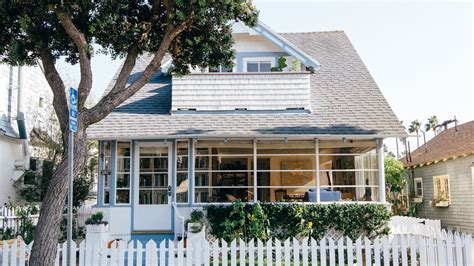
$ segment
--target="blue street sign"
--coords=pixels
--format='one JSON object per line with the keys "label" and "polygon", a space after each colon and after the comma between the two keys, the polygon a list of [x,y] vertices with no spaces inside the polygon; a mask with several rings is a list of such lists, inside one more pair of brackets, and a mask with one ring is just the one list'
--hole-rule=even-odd
{"label": "blue street sign", "polygon": [[77,120],[77,110],[70,109],[69,115],[70,113],[70,118],[76,118]]}
{"label": "blue street sign", "polygon": [[75,110],[77,110],[78,94],[78,93],[77,89],[71,87],[70,90],[70,109]]}
{"label": "blue street sign", "polygon": [[75,132],[77,132],[77,107],[78,97],[78,93],[77,89],[71,87],[70,90],[70,106],[69,115],[70,113],[69,120],[69,125],[70,131]]}
{"label": "blue street sign", "polygon": [[77,120],[75,119],[70,119],[70,121],[69,126],[71,131],[73,132],[77,132]]}

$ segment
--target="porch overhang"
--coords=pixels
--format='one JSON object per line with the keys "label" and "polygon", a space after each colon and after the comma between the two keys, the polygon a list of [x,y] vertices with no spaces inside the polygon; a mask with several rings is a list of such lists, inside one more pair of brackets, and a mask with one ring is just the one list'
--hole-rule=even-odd
{"label": "porch overhang", "polygon": [[334,134],[253,134],[249,135],[235,134],[204,135],[200,134],[188,134],[166,135],[148,135],[144,136],[138,135],[124,135],[113,135],[90,137],[87,139],[92,140],[153,140],[192,139],[222,139],[226,138],[239,139],[283,139],[285,138],[298,140],[303,139],[337,140],[345,139],[362,140],[366,139],[370,140],[392,138],[405,138],[407,135],[387,134],[352,135]]}

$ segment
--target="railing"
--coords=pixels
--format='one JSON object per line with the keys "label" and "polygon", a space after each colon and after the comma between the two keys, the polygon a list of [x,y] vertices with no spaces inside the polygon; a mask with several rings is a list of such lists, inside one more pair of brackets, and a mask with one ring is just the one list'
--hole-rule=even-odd
{"label": "railing", "polygon": [[[410,236],[398,236],[378,238],[372,241],[366,238],[353,241],[349,238],[343,237],[337,240],[329,238],[323,238],[320,242],[313,239],[306,239],[302,241],[288,239],[282,242],[277,240],[264,242],[257,240],[253,240],[247,243],[235,240],[229,243],[222,240],[211,242],[204,241],[185,247],[183,242],[163,241],[158,244],[152,241],[147,242],[145,246],[138,242],[117,242],[107,245],[94,245],[86,246],[86,241],[81,242],[78,247],[73,243],[73,254],[77,254],[73,259],[72,265],[239,265],[243,262],[261,265],[329,265],[385,265],[473,265],[472,254],[472,235],[448,232],[446,239],[439,239]],[[4,242],[0,247],[0,261],[5,265],[24,265],[28,262],[31,246],[16,241],[10,243]],[[66,243],[58,245],[58,249],[55,265],[64,264],[66,253]]]}

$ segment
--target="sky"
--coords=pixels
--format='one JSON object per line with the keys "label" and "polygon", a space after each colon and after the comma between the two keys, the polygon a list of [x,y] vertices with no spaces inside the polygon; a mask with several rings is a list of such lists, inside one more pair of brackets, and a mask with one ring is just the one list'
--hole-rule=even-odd
{"label": "sky", "polygon": [[[466,122],[474,119],[473,66],[473,4],[469,2],[407,2],[399,1],[367,2],[272,1],[258,0],[254,4],[260,11],[260,20],[278,32],[300,32],[342,30],[347,34],[397,116],[407,127],[409,122],[418,119],[424,124],[430,115],[437,115],[441,122],[456,116],[460,123]],[[101,55],[93,58],[93,70],[94,75],[93,95],[99,98],[120,64],[120,60],[112,61],[108,57]],[[79,79],[77,67],[69,67],[64,62],[60,62],[61,73],[71,85],[77,84]]]}

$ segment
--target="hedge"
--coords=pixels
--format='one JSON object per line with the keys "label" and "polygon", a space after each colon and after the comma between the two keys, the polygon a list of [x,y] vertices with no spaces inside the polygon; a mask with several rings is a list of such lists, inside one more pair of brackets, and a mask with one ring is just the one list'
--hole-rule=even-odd
{"label": "hedge", "polygon": [[318,240],[322,238],[330,229],[334,229],[355,240],[361,235],[371,238],[388,234],[391,212],[386,205],[376,204],[301,204],[293,203],[285,204],[265,203],[247,204],[236,202],[231,205],[210,205],[205,208],[206,218],[210,232],[214,237],[229,240],[236,238],[247,240],[254,238],[266,239],[271,238],[286,239],[292,237],[300,238],[310,236]]}

